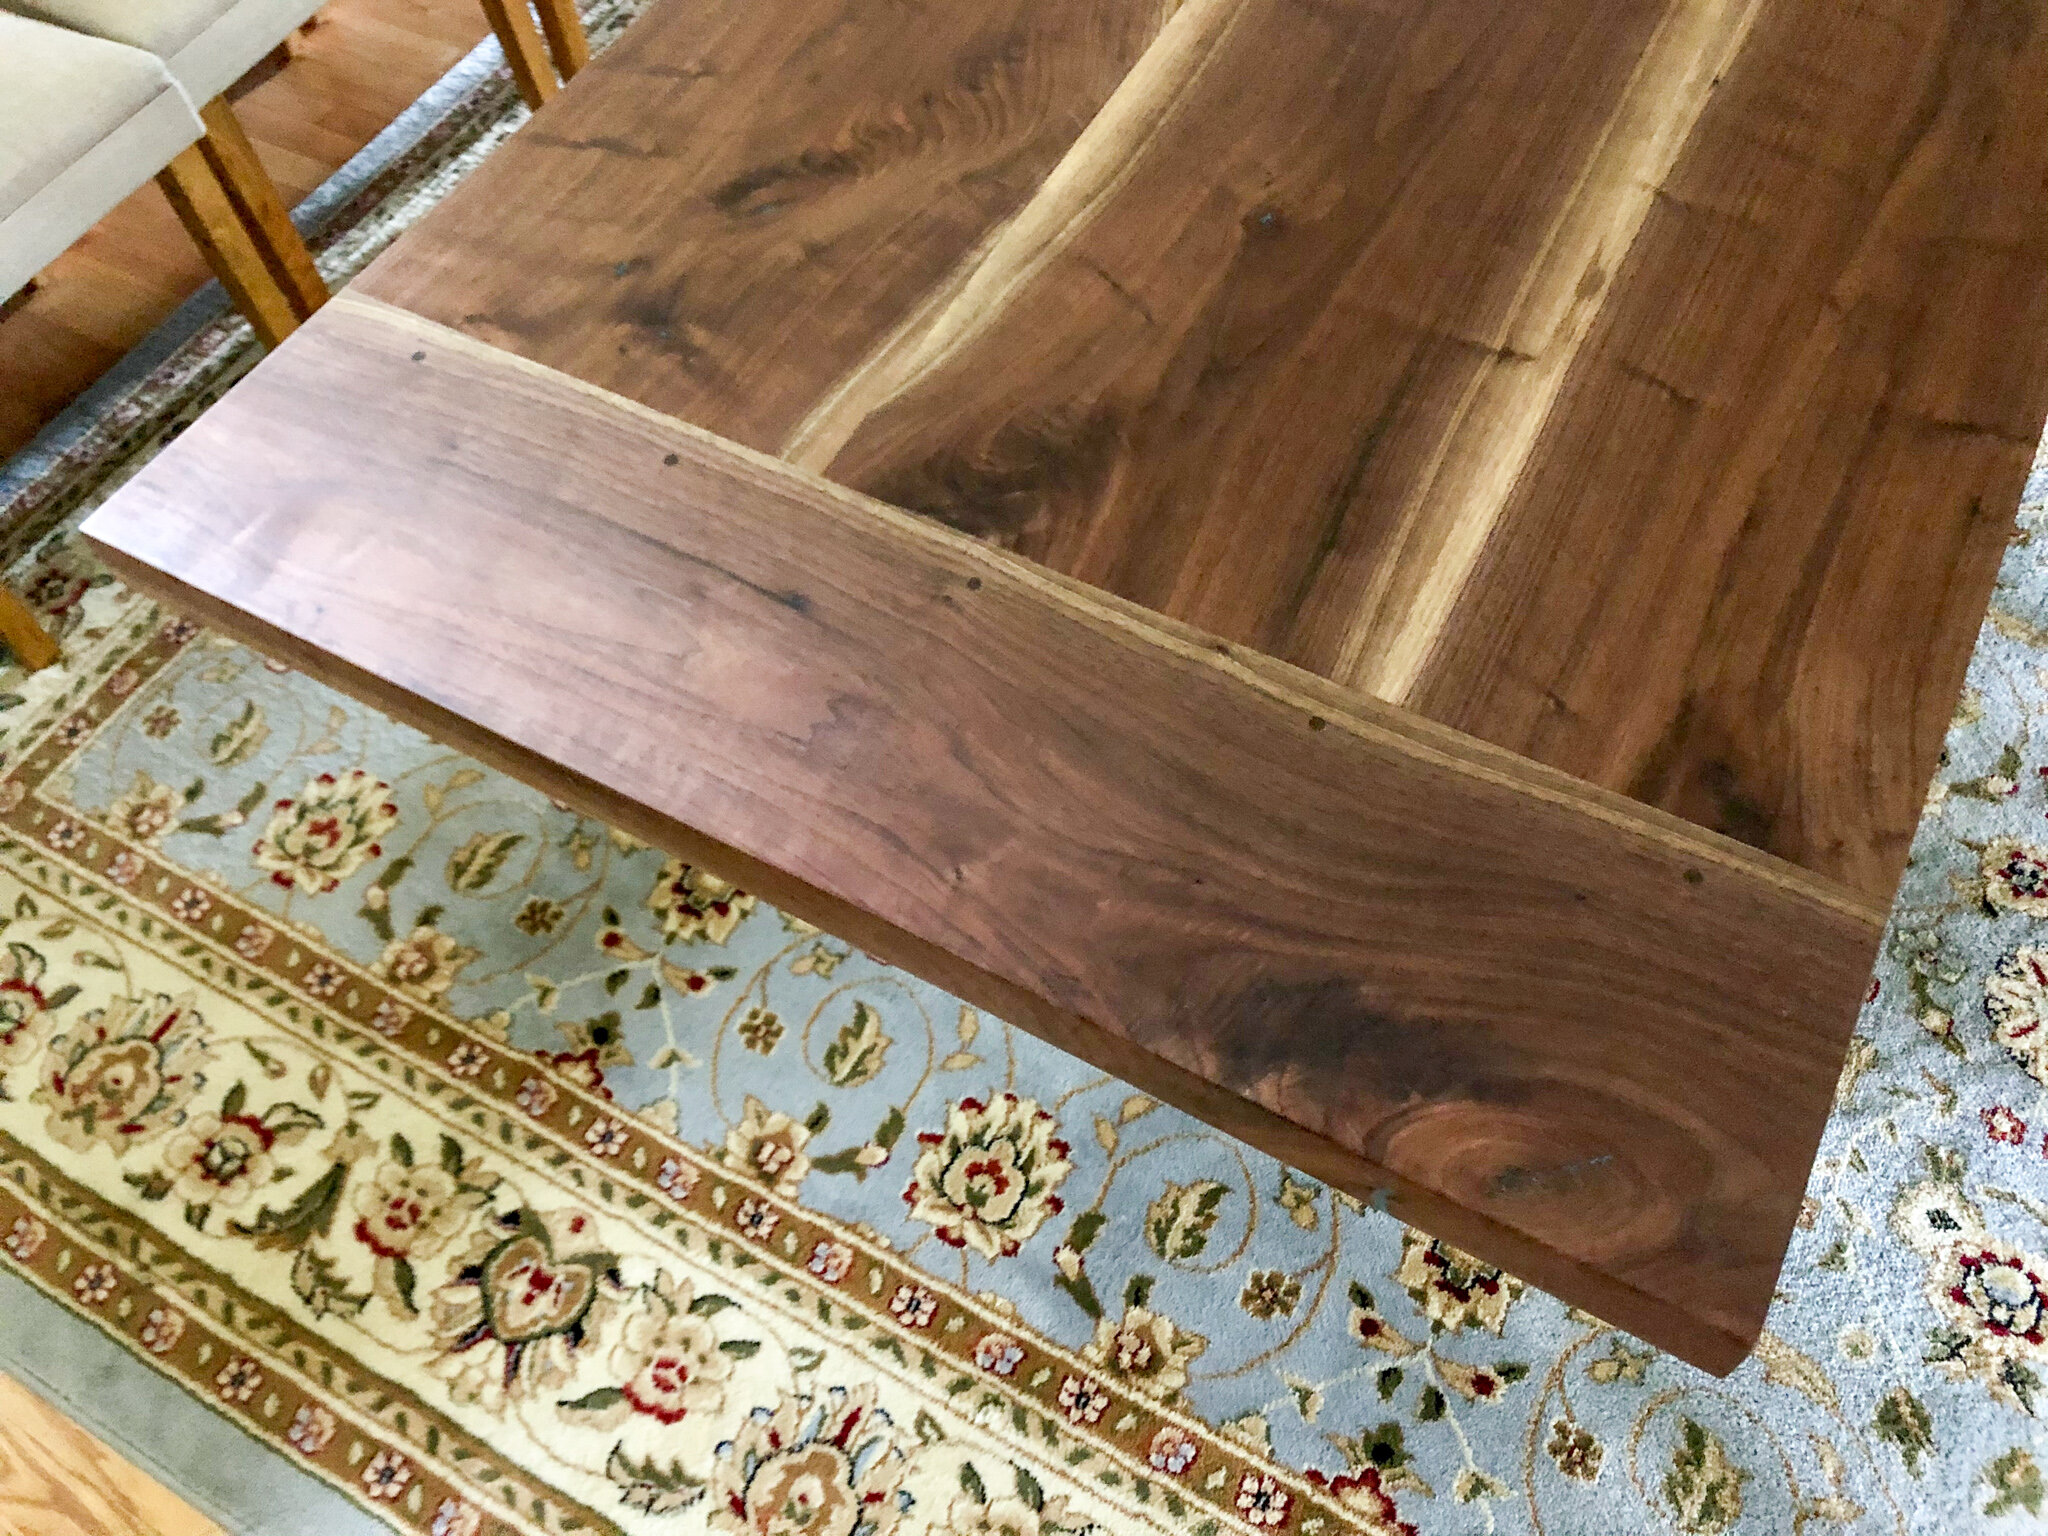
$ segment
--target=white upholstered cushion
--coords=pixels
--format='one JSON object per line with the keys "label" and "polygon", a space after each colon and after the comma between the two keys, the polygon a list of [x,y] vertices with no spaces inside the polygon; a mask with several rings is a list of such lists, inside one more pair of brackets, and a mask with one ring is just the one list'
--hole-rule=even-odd
{"label": "white upholstered cushion", "polygon": [[0,11],[0,296],[11,295],[110,210],[204,133],[202,122],[159,58],[143,51]]}
{"label": "white upholstered cushion", "polygon": [[220,94],[318,9],[325,0],[4,0],[6,8],[149,51],[162,57],[196,104]]}

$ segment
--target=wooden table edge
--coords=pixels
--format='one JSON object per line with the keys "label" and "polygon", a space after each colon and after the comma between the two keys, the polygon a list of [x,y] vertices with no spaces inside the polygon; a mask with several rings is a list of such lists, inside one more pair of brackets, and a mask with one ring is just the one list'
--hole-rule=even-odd
{"label": "wooden table edge", "polygon": [[[353,354],[397,365],[382,387],[403,390],[413,367],[442,354],[470,389],[503,378],[506,409],[560,410],[564,431],[594,431],[609,418],[618,449],[668,465],[699,462],[729,485],[724,495],[806,507],[810,538],[830,547],[868,547],[884,569],[946,571],[948,580],[1028,600],[1083,644],[1169,670],[1286,736],[1293,730],[1390,771],[1443,784],[1443,794],[1501,808],[1521,799],[1534,817],[1615,854],[1617,871],[1655,867],[1696,887],[1707,870],[1734,878],[1754,922],[1790,925],[1829,972],[1866,974],[1886,917],[1857,893],[1785,861],[1170,619],[648,408],[375,300],[342,294],[269,361],[288,399],[305,394],[319,370]],[[398,666],[395,683],[322,647],[319,604],[299,623],[273,596],[244,600],[236,583],[266,572],[258,543],[223,564],[180,558],[181,543],[198,558],[212,539],[242,544],[226,504],[183,523],[161,494],[185,471],[175,467],[168,483],[151,468],[85,523],[85,539],[135,585],[575,806],[738,881],[801,916],[1035,1033],[1373,1204],[1643,1333],[1714,1370],[1732,1369],[1762,1329],[1770,1288],[1760,1283],[1710,1306],[1691,1303],[1667,1281],[1651,1291],[1492,1212],[1393,1173],[1355,1137],[1342,1140],[1170,1061],[1074,1004],[1040,998],[1025,975],[987,970],[999,957],[947,949],[938,931],[865,912],[848,884],[811,869],[794,876],[684,821],[685,807],[651,808],[596,759],[568,754],[588,775],[493,730],[496,714],[448,708],[416,668]],[[1798,1110],[1779,1162],[1798,1152],[1802,1179],[1826,1113],[1804,1090],[1785,1102]],[[1807,1064],[1833,1081],[1833,1065],[1808,1051]],[[1845,1042],[1854,1000],[1845,990],[1840,1031]],[[167,456],[196,451],[205,426]],[[1678,915],[1646,887],[1661,921]],[[1760,994],[1755,1007],[1795,1016]],[[173,577],[151,558],[206,585]],[[802,582],[800,570],[766,580]],[[749,563],[738,546],[722,558]],[[744,524],[717,537],[747,537]]]}
{"label": "wooden table edge", "polygon": [[865,910],[537,754],[128,555],[86,530],[85,540],[118,576],[135,588],[516,778],[678,857],[712,868],[791,913],[1006,1020],[1015,1022],[1102,1070],[1123,1078],[1142,1076],[1153,1096],[1200,1119],[1214,1121],[1216,1104],[1227,1100],[1233,1120],[1256,1122],[1266,1134],[1261,1147],[1384,1213],[1458,1245],[1502,1256],[1519,1279],[1600,1299],[1603,1319],[1634,1331],[1686,1341],[1688,1359],[1723,1376],[1744,1360],[1757,1337],[1717,1328],[1505,1224],[1492,1221],[1296,1123],[1160,1058],[1085,1018],[1056,1009],[1035,994],[869,914]]}

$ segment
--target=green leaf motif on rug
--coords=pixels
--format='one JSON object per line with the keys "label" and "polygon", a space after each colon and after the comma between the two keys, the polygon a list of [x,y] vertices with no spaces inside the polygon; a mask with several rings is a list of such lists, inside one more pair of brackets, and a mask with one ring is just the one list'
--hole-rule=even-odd
{"label": "green leaf motif on rug", "polygon": [[630,1508],[656,1515],[672,1513],[688,1507],[702,1497],[708,1480],[693,1476],[677,1465],[659,1465],[652,1456],[639,1462],[627,1455],[622,1445],[614,1447],[606,1463],[605,1472],[610,1481],[621,1490],[621,1503]]}
{"label": "green leaf motif on rug", "polygon": [[2015,1447],[1989,1463],[1984,1470],[1983,1477],[1993,1490],[1993,1495],[1984,1508],[1985,1515],[2000,1516],[2023,1509],[2037,1517],[2041,1512],[2045,1489],[2041,1470],[2034,1457],[2024,1449]]}
{"label": "green leaf motif on rug", "polygon": [[263,709],[251,698],[245,702],[241,711],[212,737],[207,751],[213,764],[225,767],[237,765],[253,757],[271,734]]}
{"label": "green leaf motif on rug", "polygon": [[823,1055],[823,1063],[827,1078],[834,1086],[848,1088],[861,1086],[873,1080],[881,1071],[891,1039],[883,1032],[879,1014],[868,1003],[856,1001],[851,1019],[841,1027]]}
{"label": "green leaf motif on rug", "polygon": [[1897,1386],[1879,1404],[1873,1416],[1873,1428],[1880,1437],[1896,1445],[1909,1473],[1916,1477],[1921,1473],[1921,1456],[1933,1447],[1933,1425],[1931,1416],[1925,1405],[1903,1386]]}
{"label": "green leaf motif on rug", "polygon": [[[245,824],[248,818],[267,796],[269,784],[259,781],[246,790],[232,813],[213,813],[181,820],[177,825],[177,831],[218,837]],[[183,793],[188,804],[204,792],[204,780],[195,779]]]}
{"label": "green leaf motif on rug", "polygon": [[1228,1186],[1212,1179],[1201,1179],[1186,1185],[1169,1182],[1147,1209],[1144,1231],[1146,1242],[1157,1255],[1169,1261],[1189,1260],[1201,1254],[1207,1246],[1209,1234],[1218,1219],[1220,1205]]}
{"label": "green leaf motif on rug", "polygon": [[1690,1536],[1718,1536],[1732,1528],[1743,1512],[1742,1487],[1751,1474],[1730,1459],[1724,1442],[1711,1429],[1688,1417],[1683,1422],[1683,1442],[1673,1450],[1671,1469],[1664,1479],[1663,1490],[1675,1516],[1678,1529]]}
{"label": "green leaf motif on rug", "polygon": [[524,834],[500,831],[475,834],[450,855],[446,870],[447,884],[452,891],[465,894],[475,893],[487,888],[500,872],[509,855],[526,840]]}

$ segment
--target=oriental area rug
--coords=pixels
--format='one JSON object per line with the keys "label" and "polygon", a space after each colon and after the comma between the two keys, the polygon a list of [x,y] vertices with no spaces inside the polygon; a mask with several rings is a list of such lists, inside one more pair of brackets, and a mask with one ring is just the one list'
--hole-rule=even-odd
{"label": "oriental area rug", "polygon": [[[122,589],[70,537],[73,523],[251,363],[247,331],[226,317],[197,330],[13,494],[5,512],[15,577],[65,646],[58,668],[0,674],[0,1268],[113,1343],[128,1379],[168,1381],[239,1429],[220,1454],[298,1468],[399,1532],[1015,1536],[1408,1533],[1945,1533],[2035,1529],[2048,1511],[2048,580],[2040,476],[2022,509],[1761,1346],[1720,1382],[1329,1189],[834,938]],[[485,78],[341,208],[318,243],[340,281],[473,165],[521,116],[503,79]],[[630,8],[592,12],[600,43]]]}

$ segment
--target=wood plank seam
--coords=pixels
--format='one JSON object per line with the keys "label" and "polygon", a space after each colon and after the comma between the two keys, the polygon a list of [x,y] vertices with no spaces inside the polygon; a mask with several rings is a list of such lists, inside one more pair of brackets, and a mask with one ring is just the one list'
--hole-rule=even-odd
{"label": "wood plank seam", "polygon": [[[1022,209],[992,233],[982,257],[964,272],[964,281],[908,348],[898,349],[890,338],[822,397],[822,404],[794,428],[781,456],[821,471],[865,417],[958,354],[989,327],[1074,239],[1103,211],[1179,115],[1245,15],[1246,0],[1188,0],[1172,16]],[[886,375],[863,388],[859,382],[866,371],[886,366]]]}
{"label": "wood plank seam", "polygon": [[[1420,482],[1383,566],[1384,578],[1360,605],[1369,618],[1353,626],[1333,661],[1331,675],[1394,703],[1404,702],[1454,611],[1599,313],[1593,274],[1618,271],[1727,63],[1741,50],[1763,0],[1732,0],[1680,8],[1665,15],[1569,198],[1562,204],[1542,258],[1529,266],[1507,325],[1503,356],[1475,375],[1441,444],[1439,461]],[[1487,381],[1509,368],[1531,373],[1519,392],[1526,401],[1491,448],[1468,456],[1467,473],[1441,488],[1438,477]],[[1392,613],[1380,611],[1386,587],[1407,578]],[[1584,190],[1603,181],[1615,193],[1590,208]],[[1440,526],[1429,527],[1428,507],[1437,501]]]}

